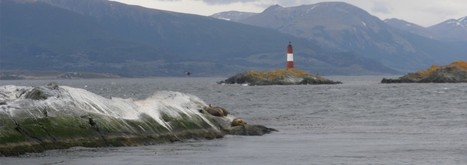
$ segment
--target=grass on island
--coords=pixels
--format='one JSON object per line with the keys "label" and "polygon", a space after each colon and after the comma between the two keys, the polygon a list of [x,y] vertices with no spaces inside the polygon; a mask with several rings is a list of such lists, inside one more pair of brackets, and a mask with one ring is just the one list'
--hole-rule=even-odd
{"label": "grass on island", "polygon": [[459,60],[461,61],[456,61],[448,65],[444,66],[442,66],[432,65],[430,68],[416,72],[417,77],[425,77],[432,74],[440,69],[447,68],[455,68],[463,70],[467,70],[467,62],[465,61]]}
{"label": "grass on island", "polygon": [[255,77],[261,79],[272,80],[276,80],[281,79],[286,76],[303,77],[309,77],[312,75],[305,71],[297,69],[276,69],[278,70],[266,71],[247,71],[247,76]]}

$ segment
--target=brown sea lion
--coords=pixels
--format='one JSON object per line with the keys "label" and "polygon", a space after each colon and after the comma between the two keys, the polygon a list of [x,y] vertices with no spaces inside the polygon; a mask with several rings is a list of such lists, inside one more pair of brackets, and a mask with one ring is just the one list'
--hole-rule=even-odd
{"label": "brown sea lion", "polygon": [[235,118],[231,123],[232,128],[233,127],[237,126],[246,125],[247,124],[244,120],[239,118]]}
{"label": "brown sea lion", "polygon": [[204,107],[204,110],[210,114],[214,116],[221,117],[227,116],[229,113],[228,111],[221,107],[215,106],[213,106],[209,105],[208,107]]}

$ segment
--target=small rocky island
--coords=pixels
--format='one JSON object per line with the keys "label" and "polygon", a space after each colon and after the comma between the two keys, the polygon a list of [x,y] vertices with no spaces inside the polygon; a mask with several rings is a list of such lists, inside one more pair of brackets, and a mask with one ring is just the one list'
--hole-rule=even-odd
{"label": "small rocky island", "polygon": [[95,147],[148,145],[167,142],[182,141],[186,139],[207,139],[222,138],[225,134],[238,135],[262,135],[277,130],[265,126],[248,124],[243,119],[233,116],[223,108],[206,104],[199,98],[195,96],[178,92],[160,91],[144,100],[136,100],[119,98],[115,97],[110,99],[95,94],[83,89],[57,85],[52,83],[46,86],[33,87],[9,85],[0,87],[0,157],[24,154],[28,152],[41,152],[46,150],[70,148],[76,146]]}
{"label": "small rocky island", "polygon": [[467,83],[467,61],[457,61],[445,66],[438,66],[434,65],[427,69],[423,70],[413,73],[409,73],[397,79],[385,79],[387,78],[382,79],[381,83]]}
{"label": "small rocky island", "polygon": [[221,84],[237,84],[260,85],[291,85],[312,84],[338,84],[342,83],[338,81],[333,81],[314,74],[308,73],[302,70],[296,69],[277,69],[279,70],[265,71],[247,71],[233,76],[223,81],[219,82]]}

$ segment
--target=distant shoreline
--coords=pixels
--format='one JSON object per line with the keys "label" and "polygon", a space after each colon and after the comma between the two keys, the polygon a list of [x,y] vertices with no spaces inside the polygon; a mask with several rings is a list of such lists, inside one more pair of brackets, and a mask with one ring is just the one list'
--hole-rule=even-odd
{"label": "distant shoreline", "polygon": [[48,71],[0,71],[0,80],[38,80],[59,79],[90,79],[111,78],[122,78],[121,76],[113,74],[107,73],[103,73],[81,72],[70,72]]}

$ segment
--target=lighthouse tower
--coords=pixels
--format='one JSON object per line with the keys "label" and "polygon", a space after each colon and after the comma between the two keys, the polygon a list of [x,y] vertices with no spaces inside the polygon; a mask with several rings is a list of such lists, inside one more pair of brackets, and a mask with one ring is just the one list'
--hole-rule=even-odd
{"label": "lighthouse tower", "polygon": [[293,48],[291,44],[291,42],[289,42],[287,49],[287,69],[291,69],[294,68],[293,59]]}

